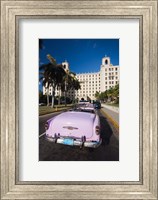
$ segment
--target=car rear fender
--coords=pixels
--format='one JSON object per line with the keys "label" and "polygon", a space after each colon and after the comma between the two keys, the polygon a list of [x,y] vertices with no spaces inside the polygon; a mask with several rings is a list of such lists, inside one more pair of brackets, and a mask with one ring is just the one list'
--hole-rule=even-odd
{"label": "car rear fender", "polygon": [[93,131],[93,135],[92,140],[96,141],[94,140],[99,141],[100,139],[100,131],[98,136],[96,133],[96,128],[98,125],[100,129],[100,120],[98,115],[96,115],[94,122]]}

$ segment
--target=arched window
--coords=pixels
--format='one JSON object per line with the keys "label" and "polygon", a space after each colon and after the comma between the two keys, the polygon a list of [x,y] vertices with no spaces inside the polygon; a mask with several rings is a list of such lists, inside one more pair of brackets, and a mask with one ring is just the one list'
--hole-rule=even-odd
{"label": "arched window", "polygon": [[106,58],[105,63],[106,64],[108,64],[108,60]]}

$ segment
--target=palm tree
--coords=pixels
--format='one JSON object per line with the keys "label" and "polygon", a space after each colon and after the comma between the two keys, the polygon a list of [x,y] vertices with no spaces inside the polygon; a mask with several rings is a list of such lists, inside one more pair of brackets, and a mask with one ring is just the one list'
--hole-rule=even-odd
{"label": "palm tree", "polygon": [[[40,67],[41,72],[42,70],[41,76],[42,74],[41,78],[43,81],[43,85],[46,87],[47,91],[47,105],[49,105],[49,100],[48,102],[49,96],[49,88],[51,85],[52,89],[52,107],[54,106],[54,102],[55,90],[57,89],[65,92],[65,105],[66,107],[66,103],[67,91],[71,89],[77,90],[80,89],[80,84],[78,80],[77,80],[75,76],[76,74],[68,70],[65,70],[63,65],[61,64],[57,64],[56,60],[49,54],[47,56],[50,62],[41,66]],[[57,99],[60,100],[60,97]]]}
{"label": "palm tree", "polygon": [[63,77],[65,76],[65,70],[63,68],[62,64],[57,64],[56,67],[55,67],[53,72],[55,73],[52,73],[52,77],[53,83],[52,81],[53,85],[53,89],[52,102],[52,107],[54,106],[54,102],[55,90],[60,88],[61,85],[63,81]]}
{"label": "palm tree", "polygon": [[113,93],[113,88],[112,87],[108,90],[107,91],[108,100],[111,101],[113,97],[112,95]]}
{"label": "palm tree", "polygon": [[[74,91],[74,93],[77,89],[77,91],[81,88],[79,80],[74,76],[73,78],[72,76],[70,80],[72,81],[68,84],[70,85],[70,89]],[[72,97],[75,98],[75,97],[76,96]],[[75,100],[73,99],[72,99],[73,101]]]}
{"label": "palm tree", "polygon": [[[47,94],[48,96],[49,88],[52,87],[52,105],[50,106],[54,107],[54,102],[55,90],[61,83],[65,74],[65,72],[62,65],[60,64],[54,65],[56,64],[49,63],[47,64],[43,64],[45,65],[40,66],[40,70],[44,71],[40,74],[44,76],[41,77],[42,80],[43,78],[43,84],[47,89]],[[49,104],[47,100],[47,105]]]}
{"label": "palm tree", "polygon": [[96,90],[95,97],[98,101],[99,99],[100,93],[97,91]]}
{"label": "palm tree", "polygon": [[72,77],[71,76],[71,72],[69,70],[65,70],[65,76],[63,77],[63,81],[61,85],[61,91],[65,93],[65,106],[66,106],[67,92],[70,88],[70,82]]}
{"label": "palm tree", "polygon": [[49,62],[48,64],[40,66],[39,70],[43,72],[40,72],[40,82],[41,80],[43,85],[46,89],[47,101],[47,106],[49,106],[49,88],[51,84],[52,80],[51,82],[51,65]]}
{"label": "palm tree", "polygon": [[114,87],[113,92],[113,96],[115,100],[116,103],[120,102],[119,101],[119,84],[118,84]]}
{"label": "palm tree", "polygon": [[67,91],[71,90],[76,91],[74,90],[79,90],[81,88],[80,83],[76,77],[76,74],[75,73],[68,70],[64,71],[66,72],[65,76],[63,77],[63,81],[61,85],[61,91],[65,93],[65,107],[66,105]]}
{"label": "palm tree", "polygon": [[74,90],[78,90],[81,89],[80,83],[78,79],[75,78],[73,81],[73,86]]}

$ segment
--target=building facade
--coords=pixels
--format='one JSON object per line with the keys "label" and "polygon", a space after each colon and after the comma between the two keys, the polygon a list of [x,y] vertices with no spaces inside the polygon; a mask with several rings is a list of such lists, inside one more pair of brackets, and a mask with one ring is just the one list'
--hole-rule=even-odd
{"label": "building facade", "polygon": [[81,89],[78,91],[76,91],[76,99],[77,97],[80,101],[81,98],[87,99],[87,97],[91,99],[91,100],[95,100],[95,93],[98,92],[103,92],[113,87],[119,83],[119,66],[113,66],[110,61],[110,58],[108,57],[103,57],[102,59],[102,63],[100,67],[100,71],[95,73],[85,73],[77,74],[76,76],[79,81],[80,81],[81,85]]}
{"label": "building facade", "polygon": [[[72,99],[75,99],[73,98],[80,100],[83,98],[86,100],[91,99],[91,100],[95,100],[95,93],[98,92],[103,92],[113,87],[119,83],[119,73],[120,71],[119,66],[113,66],[110,61],[110,57],[106,57],[106,56],[102,58],[102,63],[100,67],[100,71],[99,72],[91,73],[84,73],[76,74],[76,78],[79,80],[81,87],[81,89],[77,91],[68,91],[67,96]],[[69,63],[66,61],[62,63],[64,67],[65,70],[69,70]],[[57,90],[55,92],[56,97],[57,96],[62,96],[62,95],[61,91]],[[52,93],[52,89],[50,86],[49,91],[50,96]],[[43,94],[46,94],[46,90],[44,86],[43,89]]]}

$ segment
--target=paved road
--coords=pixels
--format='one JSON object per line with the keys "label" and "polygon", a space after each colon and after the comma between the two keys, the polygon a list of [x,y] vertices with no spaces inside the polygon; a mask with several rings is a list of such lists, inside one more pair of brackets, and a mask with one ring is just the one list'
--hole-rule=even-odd
{"label": "paved road", "polygon": [[[85,148],[81,149],[79,147],[65,146],[67,145],[57,144],[51,143],[45,140],[45,135],[42,135],[39,139],[39,161],[119,161],[119,147],[118,132],[113,126],[109,120],[106,117],[102,111],[98,111],[99,117],[100,115],[101,127],[101,136],[103,141],[101,145],[96,149],[93,150],[95,151],[89,151],[89,148]],[[51,114],[47,116],[43,116],[39,118],[39,122],[40,134],[44,132],[44,124],[46,120],[55,115],[60,113],[54,113],[56,114]]]}
{"label": "paved road", "polygon": [[103,112],[104,110],[114,121],[118,123],[119,126],[119,112],[116,108],[116,110],[109,106],[106,106],[102,105]]}

